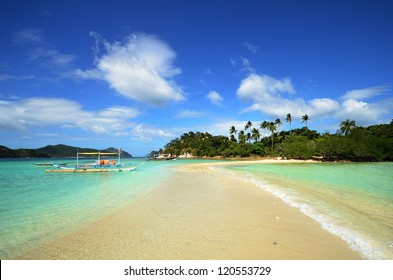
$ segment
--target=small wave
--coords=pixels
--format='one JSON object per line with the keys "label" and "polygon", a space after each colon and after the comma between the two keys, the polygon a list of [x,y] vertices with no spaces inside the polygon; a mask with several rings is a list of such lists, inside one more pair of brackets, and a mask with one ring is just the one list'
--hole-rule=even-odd
{"label": "small wave", "polygon": [[[247,174],[244,180],[254,184],[260,188],[269,192],[278,197],[286,203],[300,210],[300,211],[314,220],[325,230],[339,237],[348,244],[352,250],[358,252],[363,258],[375,260],[380,259],[389,259],[392,257],[387,254],[385,249],[377,245],[373,244],[374,243],[359,232],[344,226],[342,226],[330,216],[314,207],[306,202],[301,200],[301,198],[295,191],[287,190],[283,190],[276,185],[260,180],[255,179],[251,174]],[[330,210],[329,214],[332,214]]]}

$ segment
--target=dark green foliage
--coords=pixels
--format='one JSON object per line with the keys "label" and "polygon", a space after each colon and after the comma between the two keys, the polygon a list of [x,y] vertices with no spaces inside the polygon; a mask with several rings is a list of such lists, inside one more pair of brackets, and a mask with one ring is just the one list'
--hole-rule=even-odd
{"label": "dark green foliage", "polygon": [[[82,152],[97,152],[96,149],[74,147],[61,144],[57,145],[49,145],[41,148],[35,149],[21,149],[13,150],[3,146],[0,146],[0,158],[63,158],[76,157],[77,151]],[[101,152],[111,152],[116,153],[118,150],[115,148],[111,147],[104,150],[101,150]],[[121,156],[122,158],[133,157],[125,151],[122,151]]]}
{"label": "dark green foliage", "polygon": [[252,146],[252,149],[251,153],[255,155],[261,156],[265,156],[266,154],[265,147],[262,142],[254,142]]}
{"label": "dark green foliage", "polygon": [[310,159],[314,155],[315,149],[315,141],[311,140],[310,140],[305,136],[290,135],[281,145],[281,151],[283,155],[284,156],[290,159]]}
{"label": "dark green foliage", "polygon": [[144,157],[151,159],[152,159],[159,155],[159,151],[152,150],[152,151]]}
{"label": "dark green foliage", "polygon": [[372,133],[372,131],[368,128],[358,127],[351,130],[350,134],[344,136],[342,135],[328,135],[321,137],[318,141],[317,149],[319,154],[326,160],[340,160],[363,161],[387,161],[393,159],[393,138],[381,137]]}
{"label": "dark green foliage", "polygon": [[[265,122],[261,124],[261,129],[269,130],[271,134],[259,140],[261,135],[256,128],[251,129],[249,124],[245,127],[246,131],[241,130],[237,133],[238,139],[235,138],[236,131],[235,127],[230,127],[231,138],[224,136],[214,136],[208,133],[192,132],[186,133],[168,143],[165,147],[164,153],[170,153],[177,156],[187,152],[198,157],[215,157],[217,156],[226,157],[273,156],[282,156],[291,159],[305,159],[318,158],[325,161],[338,161],[342,160],[359,161],[393,161],[393,122],[389,124],[375,125],[366,128],[360,127],[356,127],[354,121],[347,120],[341,123],[341,127],[346,129],[338,130],[337,134],[321,134],[306,127],[286,131],[276,132],[277,127],[273,127],[274,122]],[[251,130],[251,138],[246,135],[250,133]],[[348,125],[344,126],[347,121]]]}
{"label": "dark green foliage", "polygon": [[[74,157],[76,156],[77,148],[75,147],[68,146],[61,144],[57,144],[59,145],[50,145],[37,149],[37,151],[39,151],[43,153],[44,154],[48,155],[48,157]],[[87,149],[80,149],[80,152],[94,152],[97,150]]]}
{"label": "dark green foliage", "polygon": [[47,155],[37,150],[31,149],[21,149],[13,150],[8,148],[4,146],[0,146],[0,158],[21,158],[19,157],[26,158],[38,158],[47,157]]}
{"label": "dark green foliage", "polygon": [[[101,151],[102,152],[117,153],[118,151],[118,149],[113,147],[110,147],[106,149]],[[127,152],[123,150],[122,150],[120,155],[122,159],[123,158],[130,158],[133,156]],[[93,151],[98,151],[96,150],[95,150]]]}
{"label": "dark green foliage", "polygon": [[345,159],[348,154],[349,141],[348,137],[344,137],[339,135],[324,135],[318,139],[317,144],[316,150],[316,154],[320,156],[325,160],[328,161],[341,160]]}
{"label": "dark green foliage", "polygon": [[9,158],[17,157],[16,156],[16,152],[14,150],[10,149],[9,148],[4,146],[0,146],[0,157]]}
{"label": "dark green foliage", "polygon": [[393,138],[393,119],[392,122],[389,124],[383,124],[370,126],[367,128],[373,135],[384,138]]}
{"label": "dark green foliage", "polygon": [[167,144],[165,146],[163,153],[167,153],[173,156],[178,156],[185,153],[190,153],[195,156],[200,157],[214,157],[218,156],[225,157],[230,157],[237,156],[246,157],[251,155],[253,145],[244,141],[238,143],[225,136],[213,136],[207,132],[203,133],[199,132],[188,132],[190,133],[185,133],[179,138],[173,139]]}
{"label": "dark green foliage", "polygon": [[290,133],[287,134],[291,135],[304,136],[308,138],[310,140],[314,140],[321,136],[320,135],[316,130],[311,130],[307,127],[303,127],[300,129],[294,129],[288,132]]}

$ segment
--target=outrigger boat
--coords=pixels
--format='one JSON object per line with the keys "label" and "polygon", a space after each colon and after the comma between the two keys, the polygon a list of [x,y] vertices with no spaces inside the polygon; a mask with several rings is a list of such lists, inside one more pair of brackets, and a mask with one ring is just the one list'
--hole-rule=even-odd
{"label": "outrigger boat", "polygon": [[[49,170],[45,170],[45,172],[63,172],[78,173],[101,172],[124,172],[131,171],[135,170],[138,166],[143,164],[143,162],[133,167],[131,164],[121,164],[120,159],[121,149],[119,149],[118,153],[100,152],[77,152],[77,162],[75,166],[65,166],[56,164],[52,164],[54,168]],[[94,163],[90,163],[81,165],[79,165],[79,155],[97,155],[98,159]],[[109,156],[112,155],[118,155],[118,163],[114,160],[102,160],[100,156]]]}
{"label": "outrigger boat", "polygon": [[[42,163],[33,163],[33,165],[38,166],[53,166],[56,164],[54,163],[49,163],[46,162]],[[68,164],[66,163],[57,163],[56,165],[62,166],[66,166]]]}

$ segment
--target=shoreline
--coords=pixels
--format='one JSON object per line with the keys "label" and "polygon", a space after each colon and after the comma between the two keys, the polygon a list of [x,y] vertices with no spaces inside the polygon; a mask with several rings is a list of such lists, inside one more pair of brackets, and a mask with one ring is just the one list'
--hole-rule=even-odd
{"label": "shoreline", "polygon": [[[344,241],[322,229],[318,223],[272,194],[254,185],[235,178],[228,178],[224,173],[209,167],[218,165],[258,163],[254,161],[248,161],[189,164],[174,167],[173,175],[152,191],[111,214],[84,226],[73,232],[41,245],[18,256],[17,259],[115,259],[145,259],[149,260],[164,259],[204,260],[217,259],[274,259],[283,260],[362,259],[359,254],[352,251]],[[294,161],[262,160],[260,163],[294,163]]]}

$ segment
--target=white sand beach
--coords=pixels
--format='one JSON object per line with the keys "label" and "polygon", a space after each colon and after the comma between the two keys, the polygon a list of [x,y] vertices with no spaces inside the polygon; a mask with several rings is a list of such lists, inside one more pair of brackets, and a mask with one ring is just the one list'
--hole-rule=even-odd
{"label": "white sand beach", "polygon": [[[282,260],[361,259],[360,255],[350,250],[349,246],[339,238],[322,229],[316,222],[302,213],[297,209],[288,205],[270,193],[242,180],[229,176],[224,172],[211,166],[224,164],[222,163],[190,164],[177,167],[172,176],[152,191],[113,213],[86,225],[73,232],[41,245],[18,256],[18,259],[143,259],[151,260],[162,259],[208,260],[215,259],[277,259]],[[291,162],[271,160],[262,162],[275,162],[280,163]],[[231,162],[226,164],[241,164],[245,162]]]}

